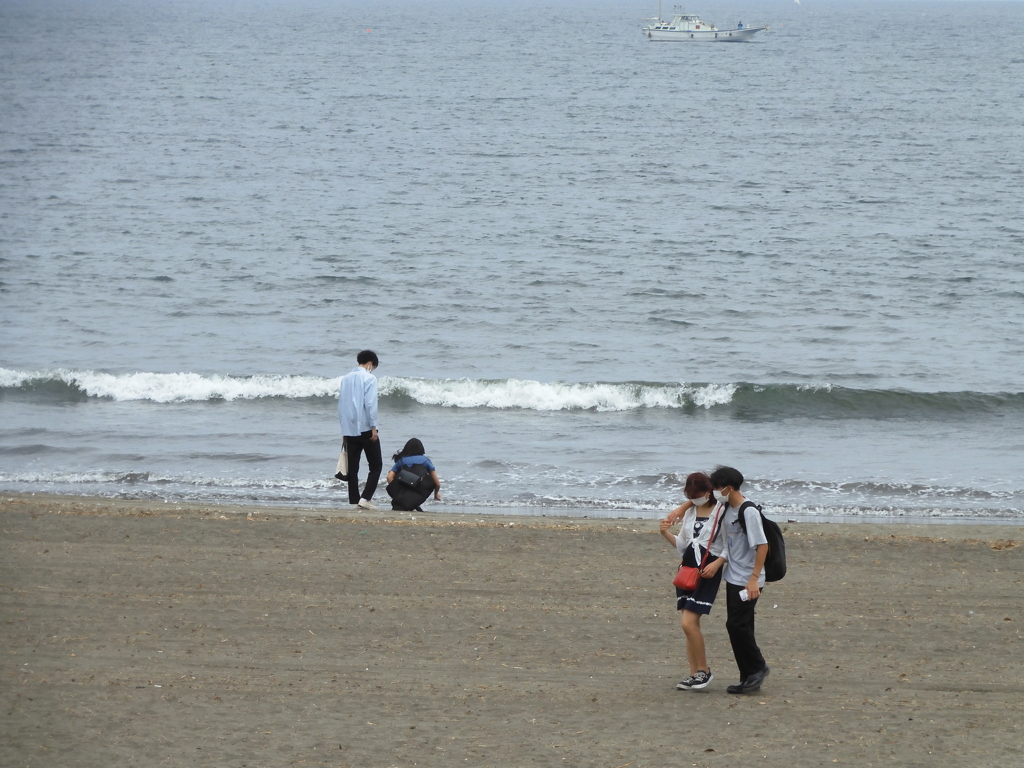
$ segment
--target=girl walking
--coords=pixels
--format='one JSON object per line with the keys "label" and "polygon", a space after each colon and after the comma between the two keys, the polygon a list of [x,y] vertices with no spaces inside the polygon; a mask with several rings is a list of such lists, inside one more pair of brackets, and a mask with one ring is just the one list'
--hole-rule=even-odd
{"label": "girl walking", "polygon": [[[713,487],[709,476],[701,472],[694,472],[687,477],[684,489],[687,501],[675,509],[660,523],[661,534],[679,551],[683,565],[700,569],[701,578],[692,592],[676,587],[677,608],[681,613],[681,623],[685,636],[690,675],[677,684],[678,690],[699,690],[708,687],[713,678],[706,656],[705,645],[700,625],[701,617],[709,613],[716,597],[722,577],[721,567],[726,563],[724,540],[718,535],[719,513],[712,491]],[[679,535],[674,535],[668,530],[681,520],[682,524]]]}

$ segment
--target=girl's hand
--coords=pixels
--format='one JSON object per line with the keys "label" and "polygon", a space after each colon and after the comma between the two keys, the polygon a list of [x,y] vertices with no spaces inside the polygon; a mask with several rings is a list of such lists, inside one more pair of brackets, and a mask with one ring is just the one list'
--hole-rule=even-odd
{"label": "girl's hand", "polygon": [[720,567],[720,563],[716,560],[706,565],[704,569],[701,572],[701,576],[708,579],[712,578],[716,574]]}
{"label": "girl's hand", "polygon": [[437,501],[441,501],[441,497],[439,492],[435,492],[434,495],[434,499]]}
{"label": "girl's hand", "polygon": [[668,518],[665,519],[660,522],[660,534],[673,546],[677,546],[676,536],[669,531],[673,524],[672,520]]}

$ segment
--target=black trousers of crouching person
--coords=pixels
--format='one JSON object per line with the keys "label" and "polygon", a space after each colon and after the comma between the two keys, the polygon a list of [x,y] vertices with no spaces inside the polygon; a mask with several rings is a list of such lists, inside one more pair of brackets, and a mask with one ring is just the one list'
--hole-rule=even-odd
{"label": "black trousers of crouching person", "polygon": [[741,600],[739,594],[745,587],[726,582],[727,598],[727,617],[726,626],[742,681],[766,668],[766,663],[756,642],[755,635],[755,610],[757,599],[745,601]]}
{"label": "black trousers of crouching person", "polygon": [[360,499],[358,473],[361,453],[365,451],[368,467],[368,474],[362,497],[369,501],[374,495],[383,467],[380,440],[371,440],[372,431],[366,431],[357,436],[345,436],[348,454],[348,488],[349,502],[356,505]]}

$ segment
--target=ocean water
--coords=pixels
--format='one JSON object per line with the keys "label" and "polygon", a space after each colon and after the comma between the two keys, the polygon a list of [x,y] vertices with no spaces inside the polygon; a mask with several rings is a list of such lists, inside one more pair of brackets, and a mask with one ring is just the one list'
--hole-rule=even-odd
{"label": "ocean water", "polygon": [[421,437],[444,482],[445,509],[657,517],[680,502],[686,473],[730,463],[748,476],[747,494],[778,515],[1024,520],[1024,2],[714,2],[687,8],[720,25],[769,23],[753,43],[735,45],[650,43],[639,32],[658,7],[650,2],[194,2],[9,0],[0,5],[0,490],[324,506],[346,503],[343,486],[331,478],[339,449],[336,385],[362,347],[379,354],[381,434],[386,455]]}

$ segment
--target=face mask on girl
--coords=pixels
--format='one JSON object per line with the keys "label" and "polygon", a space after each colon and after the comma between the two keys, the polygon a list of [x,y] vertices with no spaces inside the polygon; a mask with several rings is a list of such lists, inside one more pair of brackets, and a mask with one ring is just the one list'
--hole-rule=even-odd
{"label": "face mask on girl", "polygon": [[703,496],[705,497],[690,499],[690,500],[695,507],[701,507],[707,504],[710,499],[708,495]]}

